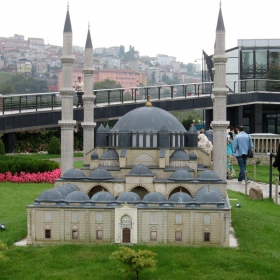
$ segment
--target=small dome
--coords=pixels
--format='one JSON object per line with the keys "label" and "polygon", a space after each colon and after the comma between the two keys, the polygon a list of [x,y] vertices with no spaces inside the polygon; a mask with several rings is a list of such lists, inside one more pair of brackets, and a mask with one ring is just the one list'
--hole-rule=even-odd
{"label": "small dome", "polygon": [[170,158],[170,160],[189,160],[189,155],[183,150],[177,150],[175,151],[174,151]]}
{"label": "small dome", "polygon": [[204,181],[213,182],[222,181],[222,180],[216,172],[212,170],[206,170],[202,171],[197,177],[197,180],[200,181]]}
{"label": "small dome", "polygon": [[114,178],[110,173],[110,172],[103,168],[96,168],[96,169],[92,171],[88,177],[88,179],[97,180],[109,180]]}
{"label": "small dome", "polygon": [[189,130],[188,134],[193,134],[197,135],[197,130],[195,126],[193,124]]}
{"label": "small dome", "polygon": [[140,196],[137,194],[133,192],[125,192],[121,194],[120,194],[118,198],[117,199],[118,202],[127,202],[140,203],[141,201]]}
{"label": "small dome", "polygon": [[110,193],[106,191],[101,191],[96,193],[92,196],[91,201],[96,202],[115,202],[115,197]]}
{"label": "small dome", "polygon": [[97,132],[104,132],[105,130],[104,126],[102,124],[98,127]]}
{"label": "small dome", "polygon": [[197,159],[197,155],[193,152],[189,155],[189,159],[192,160],[196,160]]}
{"label": "small dome", "polygon": [[73,191],[75,192],[71,192],[66,198],[66,201],[71,202],[85,202],[89,201],[89,196],[85,193],[81,191]]}
{"label": "small dome", "polygon": [[176,203],[185,203],[193,201],[192,197],[188,194],[184,192],[177,192],[170,196],[169,201],[169,202]]}
{"label": "small dome", "polygon": [[55,188],[53,188],[60,192],[64,200],[66,198],[69,193],[73,192],[73,190],[64,186],[60,186]]}
{"label": "small dome", "polygon": [[199,189],[195,197],[196,202],[209,203],[215,203],[222,202],[222,195],[220,191],[216,187],[212,186],[203,186],[203,187]]}
{"label": "small dome", "polygon": [[85,175],[81,170],[77,169],[70,169],[66,171],[61,178],[64,179],[76,179],[74,180],[81,179],[86,179],[86,176]]}
{"label": "small dome", "polygon": [[98,155],[97,152],[94,151],[91,155],[91,159],[93,160],[98,159]]}
{"label": "small dome", "polygon": [[69,189],[73,191],[79,190],[78,186],[72,183],[68,183],[64,185],[63,186],[63,187]]}
{"label": "small dome", "polygon": [[105,128],[106,133],[107,132],[110,132],[110,128],[108,124],[107,124]]}
{"label": "small dome", "polygon": [[190,172],[185,169],[179,169],[181,170],[177,170],[174,172],[172,174],[169,178],[169,180],[176,181],[190,181],[194,180],[194,178],[191,174]]}
{"label": "small dome", "polygon": [[143,197],[143,202],[150,203],[163,203],[167,201],[166,197],[161,193],[157,192],[152,192],[147,194],[146,194],[144,198]]}
{"label": "small dome", "polygon": [[49,189],[51,190],[47,190],[41,193],[36,200],[37,201],[55,201],[63,199],[63,196],[62,195],[58,190],[54,189]]}
{"label": "small dome", "polygon": [[132,168],[128,174],[129,175],[136,175],[141,176],[139,175],[145,176],[149,176],[154,175],[149,168],[142,164],[138,164],[138,165]]}
{"label": "small dome", "polygon": [[115,149],[110,149],[106,151],[101,157],[101,159],[105,160],[104,159],[110,160],[108,159],[113,160],[118,160],[119,158],[119,157]]}

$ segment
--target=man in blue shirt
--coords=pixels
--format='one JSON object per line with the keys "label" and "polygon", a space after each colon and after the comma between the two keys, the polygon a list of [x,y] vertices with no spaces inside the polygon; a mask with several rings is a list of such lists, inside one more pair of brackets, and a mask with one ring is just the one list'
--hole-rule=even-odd
{"label": "man in blue shirt", "polygon": [[[245,179],[246,163],[248,156],[248,152],[249,148],[253,149],[253,143],[251,137],[246,133],[244,128],[243,126],[239,126],[239,133],[235,136],[234,141],[234,155],[237,159],[238,165],[240,169],[240,172],[238,178],[238,183],[241,183],[243,179],[244,181]],[[248,175],[247,182],[250,183],[250,178]]]}

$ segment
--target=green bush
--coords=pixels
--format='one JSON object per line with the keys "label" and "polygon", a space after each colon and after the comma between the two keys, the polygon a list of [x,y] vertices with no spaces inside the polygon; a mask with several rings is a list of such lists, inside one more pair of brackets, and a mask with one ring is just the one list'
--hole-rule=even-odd
{"label": "green bush", "polygon": [[21,171],[25,172],[34,173],[51,171],[59,167],[59,164],[56,162],[48,160],[38,160],[34,159],[22,158],[19,156],[15,156],[11,157],[7,156],[1,156],[0,159],[0,173],[5,173],[9,171],[13,174],[18,173],[22,172]]}
{"label": "green bush", "polygon": [[3,142],[0,138],[0,155],[4,155],[5,153],[5,147]]}
{"label": "green bush", "polygon": [[47,148],[48,154],[61,154],[61,149],[60,142],[58,138],[54,136],[52,136],[49,144]]}

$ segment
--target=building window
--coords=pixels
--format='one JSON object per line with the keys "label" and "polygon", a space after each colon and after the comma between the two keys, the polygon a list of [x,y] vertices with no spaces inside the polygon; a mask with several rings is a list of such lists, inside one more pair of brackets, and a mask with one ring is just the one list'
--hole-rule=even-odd
{"label": "building window", "polygon": [[151,217],[151,222],[152,224],[156,224],[157,222],[157,218],[156,214],[151,214],[150,219]]}
{"label": "building window", "polygon": [[102,222],[102,214],[98,213],[97,215],[96,213],[96,221],[98,222]]}
{"label": "building window", "polygon": [[51,215],[48,211],[46,214],[45,212],[45,221],[50,221],[51,219]]}
{"label": "building window", "polygon": [[96,239],[98,240],[102,240],[103,238],[103,231],[101,230],[96,230]]}
{"label": "building window", "polygon": [[45,229],[45,237],[46,239],[50,239],[51,237],[51,230],[49,229]]}
{"label": "building window", "polygon": [[72,216],[72,222],[78,222],[78,215],[75,213],[73,213]]}
{"label": "building window", "polygon": [[205,215],[204,218],[204,224],[210,224],[210,216],[209,215]]}
{"label": "building window", "polygon": [[150,231],[150,241],[157,241],[157,231]]}
{"label": "building window", "polygon": [[182,241],[182,231],[176,231],[175,234],[175,241]]}
{"label": "building window", "polygon": [[79,230],[76,229],[72,230],[72,239],[78,239],[78,231]]}
{"label": "building window", "polygon": [[204,240],[205,242],[209,242],[210,240],[210,232],[204,232]]}
{"label": "building window", "polygon": [[179,213],[179,215],[176,215],[176,222],[177,224],[181,224],[182,222],[182,217]]}

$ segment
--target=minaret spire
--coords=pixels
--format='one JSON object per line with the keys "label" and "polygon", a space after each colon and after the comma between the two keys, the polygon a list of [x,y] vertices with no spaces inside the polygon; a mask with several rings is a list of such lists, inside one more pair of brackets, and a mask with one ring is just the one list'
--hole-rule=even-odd
{"label": "minaret spire", "polygon": [[74,57],[72,53],[72,30],[68,3],[64,28],[63,33],[63,54],[61,58],[62,68],[62,86],[60,89],[60,91],[62,102],[61,120],[58,122],[61,129],[61,164],[62,174],[69,169],[73,168],[74,137],[74,133],[73,129],[77,122],[73,120],[73,100],[74,90],[72,84]]}
{"label": "minaret spire", "polygon": [[220,6],[217,24],[216,33],[215,45],[214,50],[214,56],[213,56],[215,72],[214,77],[214,86],[212,90],[213,110],[213,119],[212,123],[213,131],[213,168],[220,176],[224,180],[226,180],[226,171],[227,173],[226,164],[227,157],[226,154],[226,131],[229,124],[227,120],[226,111],[228,87],[227,89],[226,84],[226,67],[227,57],[225,53],[225,30],[221,7],[221,1]]}
{"label": "minaret spire", "polygon": [[83,72],[84,74],[84,93],[83,97],[84,109],[84,122],[81,124],[83,128],[83,147],[84,163],[84,167],[90,166],[90,153],[94,148],[94,128],[96,127],[96,123],[94,121],[94,101],[96,97],[93,93],[93,76],[94,72],[93,65],[93,49],[90,31],[90,24],[88,24],[88,29],[86,42],[85,47],[85,60]]}

